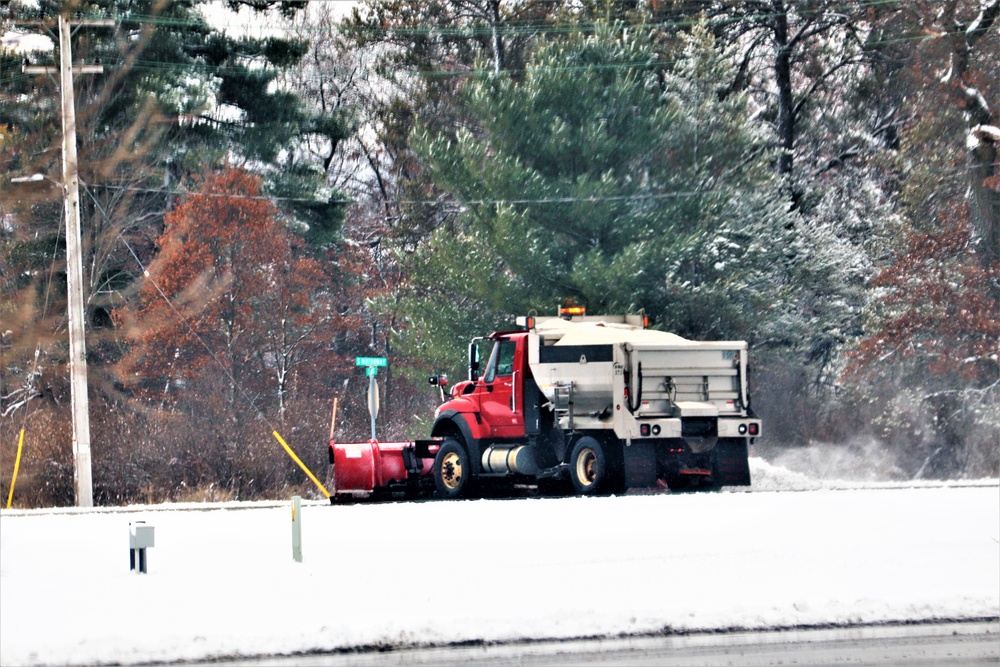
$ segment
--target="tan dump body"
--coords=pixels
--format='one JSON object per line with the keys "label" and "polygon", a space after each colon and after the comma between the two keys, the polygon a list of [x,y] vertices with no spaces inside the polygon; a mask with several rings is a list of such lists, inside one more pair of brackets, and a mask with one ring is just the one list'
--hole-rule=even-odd
{"label": "tan dump body", "polygon": [[[539,389],[566,421],[571,412],[577,427],[604,428],[614,427],[624,439],[634,430],[630,422],[641,419],[692,417],[747,417],[746,343],[741,341],[698,342],[670,333],[641,328],[641,319],[626,317],[614,318],[538,319],[529,343],[529,365]],[[618,413],[627,412],[628,418],[620,419]]]}

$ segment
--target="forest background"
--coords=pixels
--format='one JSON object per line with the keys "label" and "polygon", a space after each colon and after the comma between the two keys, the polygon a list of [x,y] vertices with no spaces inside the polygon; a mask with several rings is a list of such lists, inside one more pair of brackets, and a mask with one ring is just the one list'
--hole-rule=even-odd
{"label": "forest background", "polygon": [[[864,475],[891,480],[1000,475],[1000,121],[1000,0],[710,0],[367,0],[358,3],[262,0],[97,0],[89,2],[7,0],[0,4],[0,34],[52,33],[57,15],[114,19],[114,26],[77,28],[72,58],[105,71],[75,76],[95,503],[105,505],[173,500],[274,498],[316,493],[270,435],[277,428],[313,470],[324,472],[332,399],[339,399],[338,439],[368,439],[367,381],[354,356],[384,356],[380,439],[426,435],[436,399],[423,377],[440,371],[461,380],[468,338],[506,327],[531,309],[550,315],[565,297],[587,305],[591,314],[646,311],[658,327],[695,339],[748,340],[754,409],[765,421],[757,453],[850,452]],[[58,62],[52,48],[26,53],[6,45],[0,57],[0,490],[7,498],[20,429],[27,433],[14,502],[20,507],[74,503],[58,84],[51,76],[24,74],[22,65]],[[219,16],[241,17],[244,29],[226,29]]]}

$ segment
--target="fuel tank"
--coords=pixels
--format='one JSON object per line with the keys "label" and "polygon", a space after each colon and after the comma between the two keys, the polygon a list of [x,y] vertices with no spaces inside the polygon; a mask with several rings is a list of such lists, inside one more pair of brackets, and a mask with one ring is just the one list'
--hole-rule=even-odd
{"label": "fuel tank", "polygon": [[514,474],[533,475],[539,472],[539,467],[536,462],[532,451],[530,447],[518,445],[519,446],[491,446],[484,451],[482,457],[482,469],[484,473],[501,474]]}

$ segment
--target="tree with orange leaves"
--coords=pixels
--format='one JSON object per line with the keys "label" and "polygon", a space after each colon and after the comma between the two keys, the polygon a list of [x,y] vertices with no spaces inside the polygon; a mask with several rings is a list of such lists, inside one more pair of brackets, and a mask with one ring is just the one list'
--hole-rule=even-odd
{"label": "tree with orange leaves", "polygon": [[293,236],[283,228],[274,205],[261,195],[261,180],[243,170],[230,168],[205,176],[197,191],[166,216],[164,233],[159,240],[159,253],[148,269],[148,280],[139,291],[137,306],[118,312],[119,321],[128,322],[131,347],[123,361],[124,379],[139,392],[148,396],[160,394],[168,403],[174,391],[211,367],[223,371],[229,391],[225,401],[232,410],[243,397],[259,411],[267,406],[255,405],[257,395],[272,395],[276,412],[283,418],[291,374],[326,337],[334,317],[321,266],[315,259],[301,254]]}
{"label": "tree with orange leaves", "polygon": [[908,361],[934,375],[952,377],[952,384],[978,387],[995,383],[1000,376],[1000,303],[994,295],[1000,283],[1000,261],[985,265],[978,256],[970,225],[966,222],[938,233],[913,234],[909,241],[909,249],[896,263],[881,271],[872,282],[872,287],[882,293],[876,327],[861,342],[849,370],[855,373],[870,371],[883,372],[881,361]]}
{"label": "tree with orange leaves", "polygon": [[997,467],[996,439],[1000,433],[1000,299],[1000,261],[982,261],[981,245],[968,220],[967,208],[961,207],[942,231],[910,234],[905,252],[873,279],[872,286],[879,297],[874,303],[868,331],[852,354],[844,376],[881,409],[872,419],[886,437],[909,450],[915,477],[946,477],[965,474],[995,474]]}

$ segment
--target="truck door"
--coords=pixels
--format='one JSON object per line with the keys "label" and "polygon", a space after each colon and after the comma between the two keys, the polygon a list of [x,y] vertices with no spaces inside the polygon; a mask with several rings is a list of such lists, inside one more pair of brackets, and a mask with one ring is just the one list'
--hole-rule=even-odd
{"label": "truck door", "polygon": [[523,365],[517,362],[523,355],[518,355],[518,343],[525,338],[518,339],[498,338],[480,386],[480,401],[481,415],[489,428],[491,437],[500,438],[509,438],[524,437],[523,397]]}

